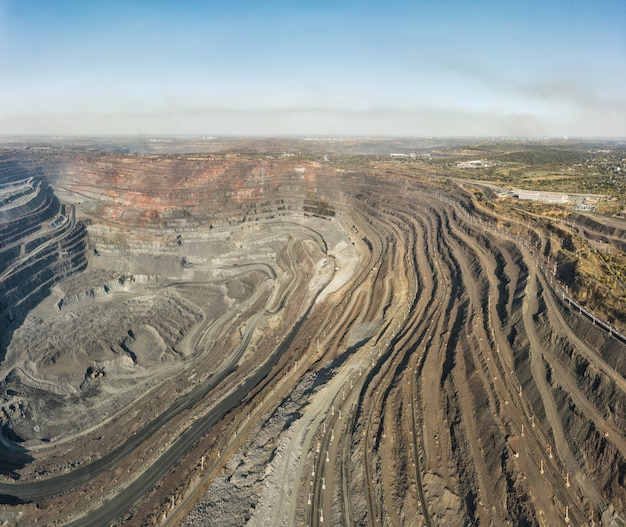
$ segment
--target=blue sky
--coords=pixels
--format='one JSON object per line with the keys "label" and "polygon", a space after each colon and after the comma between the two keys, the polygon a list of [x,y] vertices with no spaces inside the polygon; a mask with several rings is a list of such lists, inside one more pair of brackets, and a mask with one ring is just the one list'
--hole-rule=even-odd
{"label": "blue sky", "polygon": [[352,0],[316,1],[96,1],[0,0],[0,134],[100,135],[105,134],[157,135],[161,134],[437,135],[626,136],[626,2],[619,0],[578,1],[387,1]]}

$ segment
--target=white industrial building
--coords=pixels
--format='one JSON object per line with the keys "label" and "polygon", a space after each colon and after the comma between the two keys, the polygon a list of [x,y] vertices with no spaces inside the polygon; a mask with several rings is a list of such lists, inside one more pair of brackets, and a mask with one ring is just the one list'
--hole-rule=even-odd
{"label": "white industrial building", "polygon": [[549,203],[564,204],[569,203],[569,198],[568,194],[559,193],[555,192],[533,191],[529,190],[521,190],[517,189],[515,193],[519,199],[537,201]]}

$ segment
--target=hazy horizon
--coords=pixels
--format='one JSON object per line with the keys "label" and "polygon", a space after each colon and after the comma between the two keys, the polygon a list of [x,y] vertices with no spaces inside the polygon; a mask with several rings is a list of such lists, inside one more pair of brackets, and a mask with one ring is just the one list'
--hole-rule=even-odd
{"label": "hazy horizon", "polygon": [[0,92],[0,134],[94,136],[120,135],[341,136],[422,136],[626,137],[626,5],[618,1],[580,2],[529,2],[506,5],[488,0],[470,4],[449,0],[435,4],[415,2],[324,1],[306,5],[276,0],[259,4],[250,1],[220,2],[113,2],[89,4],[69,1],[28,3],[12,0],[0,3],[0,66],[4,72]]}

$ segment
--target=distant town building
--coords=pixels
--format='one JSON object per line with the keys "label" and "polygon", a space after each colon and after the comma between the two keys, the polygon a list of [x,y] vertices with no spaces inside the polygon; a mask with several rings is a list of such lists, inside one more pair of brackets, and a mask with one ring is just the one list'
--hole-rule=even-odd
{"label": "distant town building", "polygon": [[472,160],[470,161],[466,161],[457,163],[457,167],[460,168],[486,168],[490,166],[488,163],[482,160]]}
{"label": "distant town building", "polygon": [[417,159],[430,159],[432,154],[428,153],[419,154],[413,153],[407,154],[403,153],[391,153],[389,154],[391,158],[409,158],[414,160]]}

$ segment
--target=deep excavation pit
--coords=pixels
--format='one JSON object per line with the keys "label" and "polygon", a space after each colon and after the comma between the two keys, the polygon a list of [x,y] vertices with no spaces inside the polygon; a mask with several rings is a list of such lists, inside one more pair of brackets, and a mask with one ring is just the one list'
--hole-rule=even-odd
{"label": "deep excavation pit", "polygon": [[624,526],[626,447],[625,343],[576,311],[539,259],[543,233],[513,218],[504,220],[481,206],[461,187],[423,165],[401,174],[382,168],[350,169],[303,157],[248,153],[151,155],[76,152],[36,154],[17,151],[0,159],[1,412],[3,440],[0,520],[21,525],[54,523],[148,525],[321,525],[581,525],[593,519]]}

